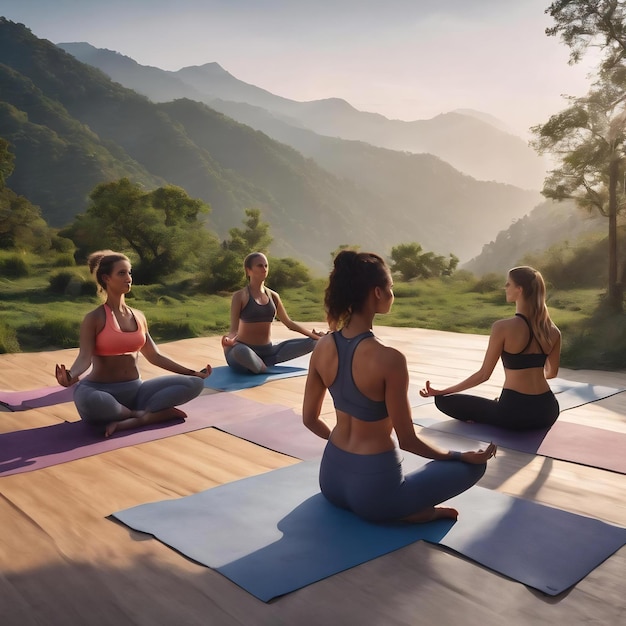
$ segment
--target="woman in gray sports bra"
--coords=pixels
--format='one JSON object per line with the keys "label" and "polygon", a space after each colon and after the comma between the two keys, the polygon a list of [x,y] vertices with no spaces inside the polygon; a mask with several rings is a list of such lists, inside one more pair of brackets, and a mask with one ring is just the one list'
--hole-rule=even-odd
{"label": "woman in gray sports bra", "polygon": [[[442,518],[456,519],[458,512],[453,508],[436,506],[474,485],[484,475],[487,460],[495,455],[496,448],[492,443],[483,451],[452,452],[438,448],[417,436],[412,422],[408,394],[408,372],[405,358],[398,350],[384,345],[371,333],[375,314],[389,312],[393,301],[391,274],[383,259],[378,255],[344,250],[337,255],[325,295],[327,318],[333,332],[319,340],[311,358],[303,403],[303,422],[315,434],[328,440],[320,466],[320,488],[325,497],[332,503],[372,522],[402,521],[416,523]],[[404,474],[400,449],[432,460],[413,472]],[[335,406],[337,421],[332,431],[320,415],[326,390],[330,392]]]}
{"label": "woman in gray sports bra", "polygon": [[[244,268],[248,282],[247,286],[233,294],[231,305],[230,333],[222,337],[222,344],[228,365],[238,372],[260,374],[270,366],[290,360],[309,353],[313,350],[317,339],[323,334],[314,330],[310,331],[290,319],[278,293],[265,286],[265,282],[268,272],[268,261],[266,256],[259,252],[253,252],[244,259]],[[303,334],[306,338],[297,338],[274,344],[271,340],[271,327],[275,316],[290,330]]]}
{"label": "woman in gray sports bra", "polygon": [[[488,346],[481,368],[462,382],[441,390],[434,389],[428,380],[420,393],[423,397],[434,396],[436,406],[448,416],[464,421],[490,424],[511,430],[529,430],[550,428],[559,416],[559,405],[546,379],[557,376],[560,359],[561,333],[550,318],[545,301],[545,283],[539,271],[527,266],[519,266],[509,271],[505,289],[507,302],[515,302],[516,312],[514,317],[498,321],[493,324]],[[457,393],[483,383],[490,378],[499,358],[502,362],[505,373],[505,381],[499,399],[493,400],[473,395]]]}

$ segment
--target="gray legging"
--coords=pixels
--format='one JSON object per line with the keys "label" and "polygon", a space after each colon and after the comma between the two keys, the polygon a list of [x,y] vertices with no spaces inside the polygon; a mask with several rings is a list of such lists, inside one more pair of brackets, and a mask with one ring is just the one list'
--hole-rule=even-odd
{"label": "gray legging", "polygon": [[204,380],[196,376],[176,375],[167,375],[144,381],[140,379],[116,383],[99,383],[86,380],[79,381],[74,393],[74,401],[81,419],[94,424],[105,424],[125,419],[124,408],[154,412],[183,404],[198,396],[203,388]]}
{"label": "gray legging", "polygon": [[470,464],[459,461],[431,461],[412,472],[404,475],[399,449],[377,454],[355,454],[343,451],[328,440],[321,463],[319,480],[322,493],[333,505],[349,510],[366,520],[380,523],[397,521],[441,503],[465,491],[479,481],[486,469],[486,464]]}
{"label": "gray legging", "polygon": [[308,338],[286,340],[278,344],[252,345],[238,343],[231,347],[225,348],[225,355],[228,365],[235,370],[242,373],[252,373],[257,374],[262,372],[264,368],[270,366],[290,360],[309,353],[313,350],[316,344],[316,339]]}

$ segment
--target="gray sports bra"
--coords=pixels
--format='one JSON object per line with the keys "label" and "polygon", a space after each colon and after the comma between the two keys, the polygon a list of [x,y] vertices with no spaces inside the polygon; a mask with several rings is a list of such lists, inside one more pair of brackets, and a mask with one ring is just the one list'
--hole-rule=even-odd
{"label": "gray sports bra", "polygon": [[256,302],[252,296],[248,287],[249,298],[245,306],[240,313],[240,319],[245,322],[272,322],[276,314],[276,306],[270,291],[265,291],[269,299],[268,303],[261,305]]}
{"label": "gray sports bra", "polygon": [[384,401],[374,401],[368,398],[357,388],[352,375],[352,365],[355,349],[362,340],[374,336],[370,330],[349,339],[345,338],[340,331],[333,334],[338,354],[338,365],[336,378],[329,387],[330,392],[336,409],[343,411],[360,420],[367,421],[377,421],[385,419],[389,415]]}

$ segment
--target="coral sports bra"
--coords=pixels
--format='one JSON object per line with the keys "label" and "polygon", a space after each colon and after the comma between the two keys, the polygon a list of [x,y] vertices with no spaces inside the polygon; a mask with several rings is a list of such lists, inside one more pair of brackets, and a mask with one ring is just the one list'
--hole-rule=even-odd
{"label": "coral sports bra", "polygon": [[542,352],[538,353],[524,353],[530,346],[534,338],[534,334],[530,323],[526,317],[520,313],[516,313],[515,315],[522,318],[526,322],[530,334],[529,339],[525,347],[518,353],[510,353],[503,350],[501,356],[503,366],[507,369],[517,370],[544,367],[548,355]]}
{"label": "coral sports bra", "polygon": [[133,353],[138,351],[145,345],[146,339],[146,329],[142,321],[130,309],[137,324],[137,330],[133,331],[123,331],[109,306],[105,304],[103,306],[106,318],[104,327],[96,336],[94,355],[101,356],[114,356]]}
{"label": "coral sports bra", "polygon": [[375,336],[370,330],[349,339],[345,338],[341,332],[334,332],[333,336],[337,348],[338,358],[338,365],[336,378],[329,387],[330,392],[336,409],[347,413],[360,420],[370,422],[382,420],[389,416],[385,401],[375,401],[368,398],[357,388],[352,375],[352,365],[354,353],[361,340]]}

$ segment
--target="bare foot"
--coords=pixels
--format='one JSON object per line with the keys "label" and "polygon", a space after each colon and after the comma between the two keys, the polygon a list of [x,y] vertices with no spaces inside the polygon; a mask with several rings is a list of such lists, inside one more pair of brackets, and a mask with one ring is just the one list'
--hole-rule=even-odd
{"label": "bare foot", "polygon": [[118,430],[126,430],[177,419],[186,419],[188,414],[176,407],[171,407],[157,412],[138,411],[131,417],[118,421],[112,422],[106,426],[105,433],[105,437],[108,437]]}
{"label": "bare foot", "polygon": [[401,520],[410,523],[426,523],[440,519],[450,519],[457,520],[458,516],[458,512],[456,509],[449,507],[433,507],[428,509],[427,509],[406,517]]}

